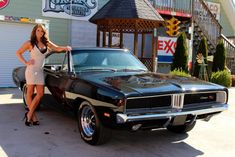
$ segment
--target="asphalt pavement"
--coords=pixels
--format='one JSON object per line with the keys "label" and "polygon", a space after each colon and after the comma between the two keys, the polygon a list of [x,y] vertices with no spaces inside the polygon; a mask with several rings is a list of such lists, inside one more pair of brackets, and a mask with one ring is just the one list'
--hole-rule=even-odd
{"label": "asphalt pavement", "polygon": [[198,121],[194,129],[190,133],[180,135],[168,131],[164,129],[160,129],[152,132],[148,131],[131,132],[123,131],[114,131],[111,140],[106,144],[99,146],[91,146],[85,143],[80,137],[77,127],[77,123],[75,119],[71,114],[63,112],[54,107],[48,106],[43,106],[39,112],[38,110],[38,116],[41,123],[41,126],[26,127],[22,120],[25,111],[23,105],[21,93],[17,88],[0,88],[0,157],[102,157],[106,156],[111,157],[187,157],[231,157],[235,155],[235,105],[235,88],[229,88],[229,102],[230,106],[228,110],[214,117],[208,122],[202,121]]}

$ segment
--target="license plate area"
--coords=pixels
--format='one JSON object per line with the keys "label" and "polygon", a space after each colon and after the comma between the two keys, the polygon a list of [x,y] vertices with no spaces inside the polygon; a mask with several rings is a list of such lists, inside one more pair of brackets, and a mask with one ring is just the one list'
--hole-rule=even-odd
{"label": "license plate area", "polygon": [[179,125],[184,125],[186,121],[187,115],[180,115],[182,116],[178,116],[174,117],[173,122],[172,120],[172,125],[176,126]]}

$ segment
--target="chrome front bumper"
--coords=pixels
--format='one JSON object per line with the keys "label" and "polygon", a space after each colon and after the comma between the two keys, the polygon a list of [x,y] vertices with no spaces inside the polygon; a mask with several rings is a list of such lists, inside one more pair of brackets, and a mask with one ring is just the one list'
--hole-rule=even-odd
{"label": "chrome front bumper", "polygon": [[228,109],[228,104],[217,104],[209,108],[204,109],[190,110],[183,110],[173,111],[165,113],[159,113],[153,114],[155,113],[139,115],[134,114],[136,115],[118,113],[116,116],[116,119],[118,124],[122,124],[128,122],[133,122],[145,120],[163,119],[172,118],[176,116],[187,115],[200,115],[212,113],[220,112]]}

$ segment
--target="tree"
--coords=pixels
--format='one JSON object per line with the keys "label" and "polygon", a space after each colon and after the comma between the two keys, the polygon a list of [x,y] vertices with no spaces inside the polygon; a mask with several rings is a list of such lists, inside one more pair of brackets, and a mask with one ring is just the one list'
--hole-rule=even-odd
{"label": "tree", "polygon": [[[205,37],[203,37],[200,42],[197,53],[197,57],[199,54],[202,54],[204,59],[204,64],[207,65],[208,49],[207,41]],[[198,77],[199,77],[200,66],[198,62],[196,61],[195,60],[194,67],[193,76]]]}
{"label": "tree", "polygon": [[184,31],[183,34],[182,32],[178,38],[177,37],[176,50],[173,56],[173,60],[171,68],[171,71],[178,69],[182,70],[183,71],[188,72],[188,56],[186,40],[186,35]]}
{"label": "tree", "polygon": [[212,72],[222,71],[225,70],[226,66],[226,51],[224,46],[224,42],[223,44],[222,40],[220,40],[216,47],[216,51],[214,55],[212,70]]}
{"label": "tree", "polygon": [[202,54],[204,58],[204,63],[207,64],[208,62],[207,63],[208,53],[208,46],[207,41],[205,37],[203,37],[201,41],[198,49],[198,53],[202,53]]}

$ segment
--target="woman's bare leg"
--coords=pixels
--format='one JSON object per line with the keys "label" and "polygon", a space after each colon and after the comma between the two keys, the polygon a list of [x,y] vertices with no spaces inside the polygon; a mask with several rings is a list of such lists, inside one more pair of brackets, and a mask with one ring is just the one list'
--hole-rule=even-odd
{"label": "woman's bare leg", "polygon": [[[27,106],[29,110],[30,108],[30,106],[32,102],[34,92],[35,86],[36,85],[27,85],[26,100]],[[35,114],[34,113],[32,118],[34,122],[35,120],[36,122],[37,118]]]}
{"label": "woman's bare leg", "polygon": [[29,107],[28,118],[30,120],[32,120],[34,113],[35,110],[39,103],[41,99],[44,94],[44,85],[36,85],[36,95],[32,100],[31,104],[29,105],[30,109]]}
{"label": "woman's bare leg", "polygon": [[26,99],[26,101],[28,109],[29,109],[31,104],[33,95],[34,93],[34,89],[35,85],[27,85]]}

